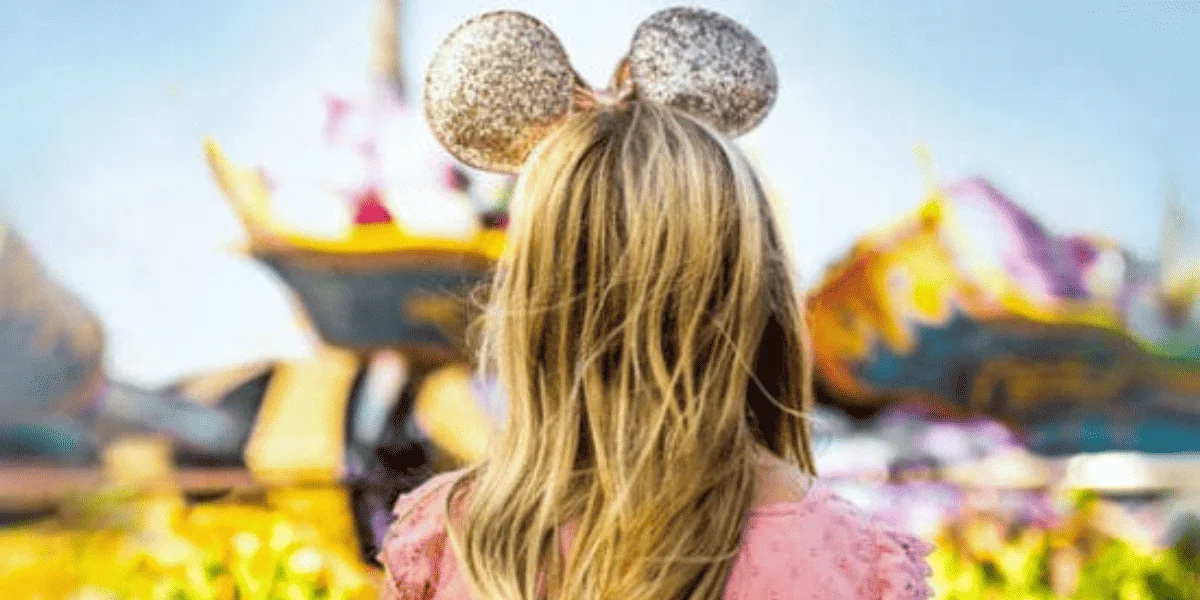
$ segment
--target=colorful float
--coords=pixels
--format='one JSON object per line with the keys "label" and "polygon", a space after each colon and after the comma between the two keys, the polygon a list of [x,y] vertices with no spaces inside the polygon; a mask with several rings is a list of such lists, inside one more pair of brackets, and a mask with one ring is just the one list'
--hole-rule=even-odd
{"label": "colorful float", "polygon": [[[1054,234],[982,177],[938,187],[914,215],[889,228],[863,237],[812,292],[810,305],[818,378],[825,400],[863,414],[890,404],[914,401],[935,417],[985,415],[1001,418],[1023,430],[1028,446],[1044,453],[1125,450],[1160,453],[1200,451],[1200,318],[1196,311],[1198,261],[1188,262],[1179,251],[1158,262],[1143,261],[1104,237]],[[1168,247],[1181,244],[1177,217],[1168,218]]]}
{"label": "colorful float", "polygon": [[[384,139],[398,122],[421,119],[407,110],[399,65],[398,0],[380,0],[369,91],[360,98],[330,98],[323,131],[329,148],[356,163],[333,196],[350,210],[350,226],[340,235],[320,236],[290,226],[273,209],[273,173],[233,163],[214,138],[203,141],[212,176],[247,232],[244,251],[292,290],[315,339],[316,350],[307,358],[237,366],[190,376],[161,389],[146,389],[104,379],[101,330],[95,319],[41,274],[15,235],[5,231],[0,312],[0,359],[22,377],[0,378],[6,410],[0,425],[0,463],[13,490],[0,490],[0,508],[9,520],[42,514],[76,491],[103,487],[111,478],[102,465],[105,447],[132,439],[154,439],[167,444],[177,492],[193,497],[210,497],[240,490],[326,490],[341,499],[322,498],[323,509],[354,516],[351,528],[363,557],[373,556],[396,496],[422,482],[436,470],[450,468],[479,455],[498,409],[481,400],[490,396],[471,375],[464,334],[474,305],[470,300],[504,245],[506,178],[487,181],[473,177],[443,154],[427,157],[440,166],[442,186],[427,197],[400,197],[383,164],[383,145],[411,149],[409,140]],[[392,215],[397,204],[469,203],[478,208],[474,225],[464,235],[422,234]],[[22,455],[9,450],[17,442],[40,445]]]}
{"label": "colorful float", "polygon": [[[450,468],[480,455],[495,414],[471,377],[465,333],[473,311],[472,294],[484,281],[504,245],[504,180],[479,197],[478,182],[446,156],[436,155],[443,171],[443,189],[432,197],[416,197],[388,178],[384,147],[416,148],[411,140],[385,138],[398,130],[397,123],[421,118],[407,109],[400,66],[396,0],[378,2],[379,17],[370,92],[360,99],[331,98],[324,128],[326,143],[358,164],[339,193],[354,217],[343,236],[319,237],[290,227],[272,211],[272,175],[233,163],[214,139],[204,141],[211,173],[248,234],[245,252],[269,269],[293,291],[319,341],[317,354],[308,360],[274,364],[243,375],[240,382],[262,381],[253,429],[243,443],[245,464],[258,480],[347,485],[365,555],[371,555],[388,521],[396,495],[418,484],[436,469]],[[395,217],[396,207],[408,203],[461,202],[473,196],[477,223],[461,236],[422,234]],[[230,402],[237,385],[216,392],[220,403]],[[180,390],[197,386],[199,382],[185,382]]]}

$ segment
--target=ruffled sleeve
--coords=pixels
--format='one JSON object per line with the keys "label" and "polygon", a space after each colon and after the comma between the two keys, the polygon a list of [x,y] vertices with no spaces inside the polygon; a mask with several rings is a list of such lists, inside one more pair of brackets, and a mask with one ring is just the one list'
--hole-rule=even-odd
{"label": "ruffled sleeve", "polygon": [[445,502],[451,486],[461,473],[454,472],[437,476],[412,492],[400,497],[394,509],[396,519],[386,533],[378,560],[384,567],[393,586],[387,586],[383,597],[389,600],[431,600],[439,587],[444,553],[448,542],[445,524]]}
{"label": "ruffled sleeve", "polygon": [[934,549],[929,543],[918,537],[897,531],[879,519],[872,523],[873,534],[878,553],[874,578],[875,597],[881,600],[927,600],[933,596],[928,580],[932,572],[926,558]]}

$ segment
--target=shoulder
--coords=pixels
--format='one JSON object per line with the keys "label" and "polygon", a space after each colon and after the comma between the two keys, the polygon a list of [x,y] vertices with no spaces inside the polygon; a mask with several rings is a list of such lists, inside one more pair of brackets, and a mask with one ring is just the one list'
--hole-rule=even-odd
{"label": "shoulder", "polygon": [[414,490],[401,496],[396,503],[394,511],[395,520],[386,533],[378,558],[403,598],[420,596],[421,590],[436,588],[441,575],[442,565],[447,543],[445,520],[445,509],[448,496],[455,482],[462,478],[463,472],[455,471],[435,476]]}
{"label": "shoulder", "polygon": [[400,496],[393,509],[393,515],[396,519],[393,529],[397,526],[402,526],[407,522],[414,522],[443,517],[447,497],[455,483],[466,473],[460,470],[443,473],[434,476],[415,489]]}
{"label": "shoulder", "polygon": [[852,557],[857,566],[870,574],[867,583],[873,597],[889,600],[924,600],[933,596],[927,580],[932,573],[926,558],[934,549],[930,543],[877,516],[871,516],[823,485],[818,485],[812,500],[815,505],[814,516],[824,524],[827,531],[843,537],[849,543],[842,547],[844,557]]}
{"label": "shoulder", "polygon": [[802,501],[760,508],[753,512],[748,523],[745,548],[749,574],[771,574],[815,590],[844,590],[843,594],[833,593],[814,597],[870,598],[884,600],[925,600],[933,596],[927,580],[931,572],[926,558],[933,548],[929,543],[896,527],[882,519],[868,515],[821,483],[816,482]]}

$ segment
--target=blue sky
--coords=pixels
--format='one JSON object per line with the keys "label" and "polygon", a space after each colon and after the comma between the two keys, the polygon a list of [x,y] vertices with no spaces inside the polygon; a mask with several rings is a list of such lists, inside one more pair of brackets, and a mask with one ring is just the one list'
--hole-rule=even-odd
{"label": "blue sky", "polygon": [[[188,372],[269,356],[303,354],[310,346],[284,290],[265,272],[230,250],[241,234],[204,170],[198,137],[210,131],[239,159],[269,161],[314,138],[325,93],[356,91],[365,81],[371,6],[365,0],[276,2],[220,0],[198,3],[146,1],[84,2],[7,0],[0,30],[0,207],[27,237],[57,275],[80,292],[105,320],[111,337],[110,363],[115,374],[146,382],[159,382]],[[911,151],[917,142],[930,146],[943,177],[986,174],[1056,230],[1104,233],[1151,257],[1158,243],[1165,173],[1172,169],[1183,183],[1188,211],[1200,215],[1200,1],[1136,2],[746,0],[704,2],[744,22],[764,39],[780,67],[782,90],[773,114],[744,141],[787,206],[788,225],[806,277],[813,278],[861,232],[892,221],[919,203],[923,185]],[[592,82],[605,82],[639,20],[669,3],[645,0],[490,2],[411,0],[405,3],[407,64],[413,83],[439,40],[458,22],[487,8],[518,7],[543,18],[559,34],[580,71]],[[293,212],[315,218],[323,209],[308,202]]]}

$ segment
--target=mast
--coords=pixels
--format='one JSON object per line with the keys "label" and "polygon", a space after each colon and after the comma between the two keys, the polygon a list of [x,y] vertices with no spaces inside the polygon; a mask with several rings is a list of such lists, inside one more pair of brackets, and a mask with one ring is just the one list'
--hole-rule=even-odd
{"label": "mast", "polygon": [[1182,192],[1178,174],[1172,171],[1168,176],[1165,194],[1165,203],[1159,250],[1159,258],[1160,264],[1166,267],[1175,261],[1178,257],[1186,223],[1182,203]]}
{"label": "mast", "polygon": [[373,42],[371,62],[371,75],[381,80],[393,89],[398,100],[404,102],[406,98],[403,46],[400,34],[401,30],[401,9],[400,0],[376,0],[375,7]]}
{"label": "mast", "polygon": [[1192,253],[1196,247],[1187,247],[1188,241],[1194,237],[1183,203],[1183,191],[1177,174],[1172,172],[1169,177],[1166,193],[1166,198],[1158,261],[1160,271],[1159,292],[1164,316],[1171,328],[1180,328],[1185,324],[1192,310],[1193,303],[1200,297],[1200,261]]}

